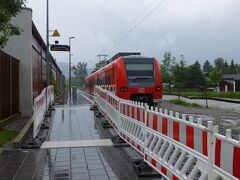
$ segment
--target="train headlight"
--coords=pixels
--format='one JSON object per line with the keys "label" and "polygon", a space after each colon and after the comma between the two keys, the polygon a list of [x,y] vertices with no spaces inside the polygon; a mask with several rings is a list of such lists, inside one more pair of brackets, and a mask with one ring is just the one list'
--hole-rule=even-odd
{"label": "train headlight", "polygon": [[120,90],[122,92],[127,92],[129,90],[125,87],[121,87]]}
{"label": "train headlight", "polygon": [[161,91],[161,87],[156,87],[156,91]]}

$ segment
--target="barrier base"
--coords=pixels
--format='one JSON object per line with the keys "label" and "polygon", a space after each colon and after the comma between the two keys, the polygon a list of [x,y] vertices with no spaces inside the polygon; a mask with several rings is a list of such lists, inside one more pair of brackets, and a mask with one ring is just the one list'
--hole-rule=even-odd
{"label": "barrier base", "polygon": [[96,112],[95,116],[98,117],[104,117],[101,112],[97,111],[99,112]]}
{"label": "barrier base", "polygon": [[38,149],[40,148],[42,143],[44,142],[45,138],[43,137],[35,137],[37,138],[32,138],[27,140],[24,144],[22,144],[21,148],[24,149]]}
{"label": "barrier base", "polygon": [[90,111],[93,111],[98,110],[98,109],[96,105],[92,105],[90,108]]}
{"label": "barrier base", "polygon": [[45,115],[45,117],[51,117],[52,116],[52,112],[48,110]]}
{"label": "barrier base", "polygon": [[103,128],[112,128],[112,126],[108,121],[108,120],[104,118],[105,119],[101,119],[101,124]]}
{"label": "barrier base", "polygon": [[129,146],[129,145],[125,140],[120,137],[121,136],[115,135],[117,136],[113,136],[111,139],[115,147],[118,147]]}
{"label": "barrier base", "polygon": [[50,105],[49,109],[47,110],[54,111],[55,111],[55,109],[54,105]]}
{"label": "barrier base", "polygon": [[43,122],[40,129],[49,129],[50,127],[49,123],[47,122]]}
{"label": "barrier base", "polygon": [[136,159],[133,163],[133,167],[135,171],[139,178],[140,177],[163,177],[160,174],[148,165],[141,159],[137,160]]}

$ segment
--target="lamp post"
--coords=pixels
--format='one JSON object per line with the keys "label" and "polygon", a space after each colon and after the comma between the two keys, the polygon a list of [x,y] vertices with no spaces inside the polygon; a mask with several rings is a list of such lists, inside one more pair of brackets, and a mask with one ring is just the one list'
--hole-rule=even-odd
{"label": "lamp post", "polygon": [[47,68],[46,66],[47,71],[46,75],[47,79],[47,88],[50,84],[50,74],[49,59],[49,0],[47,0],[47,7],[46,14],[47,12],[46,17],[46,43],[47,47],[46,52],[46,62]]}
{"label": "lamp post", "polygon": [[46,104],[46,111],[48,108],[48,104],[47,99],[48,101],[48,96],[47,89],[50,84],[50,72],[49,57],[49,44],[50,46],[49,41],[49,0],[47,0],[46,15],[46,47],[47,45],[46,52],[46,100],[45,98]]}
{"label": "lamp post", "polygon": [[71,105],[71,55],[72,57],[71,50],[71,40],[75,38],[76,37],[69,37],[69,45],[70,49],[69,54],[69,102]]}

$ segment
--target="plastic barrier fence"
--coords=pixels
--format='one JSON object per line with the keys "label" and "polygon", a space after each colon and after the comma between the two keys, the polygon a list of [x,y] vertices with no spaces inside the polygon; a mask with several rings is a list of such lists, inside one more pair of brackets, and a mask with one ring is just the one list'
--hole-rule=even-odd
{"label": "plastic barrier fence", "polygon": [[210,120],[207,127],[203,126],[200,118],[195,120],[192,116],[187,117],[184,113],[180,118],[179,113],[168,112],[167,110],[160,109],[147,106],[146,104],[124,100],[119,98],[109,91],[108,91],[106,87],[96,86],[95,89],[95,103],[98,107],[99,111],[103,114],[121,137],[140,153],[143,155],[143,160],[166,178],[170,180],[187,179],[199,179],[203,180],[208,179],[240,179],[240,142],[231,138],[231,130],[227,130],[226,136],[218,135],[217,126],[213,127],[213,123]]}
{"label": "plastic barrier fence", "polygon": [[114,94],[115,94],[116,90],[116,86],[114,85],[105,85],[100,87],[102,87],[102,88],[111,92]]}
{"label": "plastic barrier fence", "polygon": [[34,106],[33,125],[33,138],[35,138],[36,137],[39,130],[41,126],[45,116],[45,114],[48,109],[49,105],[51,105],[54,101],[54,87],[52,86],[48,86],[48,87],[43,89],[42,93],[37,97],[34,100]]}

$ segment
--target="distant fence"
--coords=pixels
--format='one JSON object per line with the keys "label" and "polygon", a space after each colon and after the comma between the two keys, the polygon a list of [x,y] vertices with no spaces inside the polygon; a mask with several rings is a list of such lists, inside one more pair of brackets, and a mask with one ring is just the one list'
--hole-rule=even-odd
{"label": "distant fence", "polygon": [[0,50],[0,121],[1,121],[9,117],[18,113],[19,111],[19,60],[16,59],[5,53]]}
{"label": "distant fence", "polygon": [[209,121],[207,127],[203,126],[200,118],[195,120],[191,115],[188,119],[184,114],[180,117],[179,113],[168,112],[167,110],[150,107],[145,104],[122,99],[116,96],[104,87],[96,86],[94,94],[95,102],[99,110],[108,120],[118,134],[122,138],[142,155],[145,162],[147,163],[168,180],[183,180],[187,179],[212,180],[235,180],[240,179],[240,142],[231,138],[231,129],[226,130],[226,136],[222,136],[218,132],[217,126],[213,126],[213,122]]}

